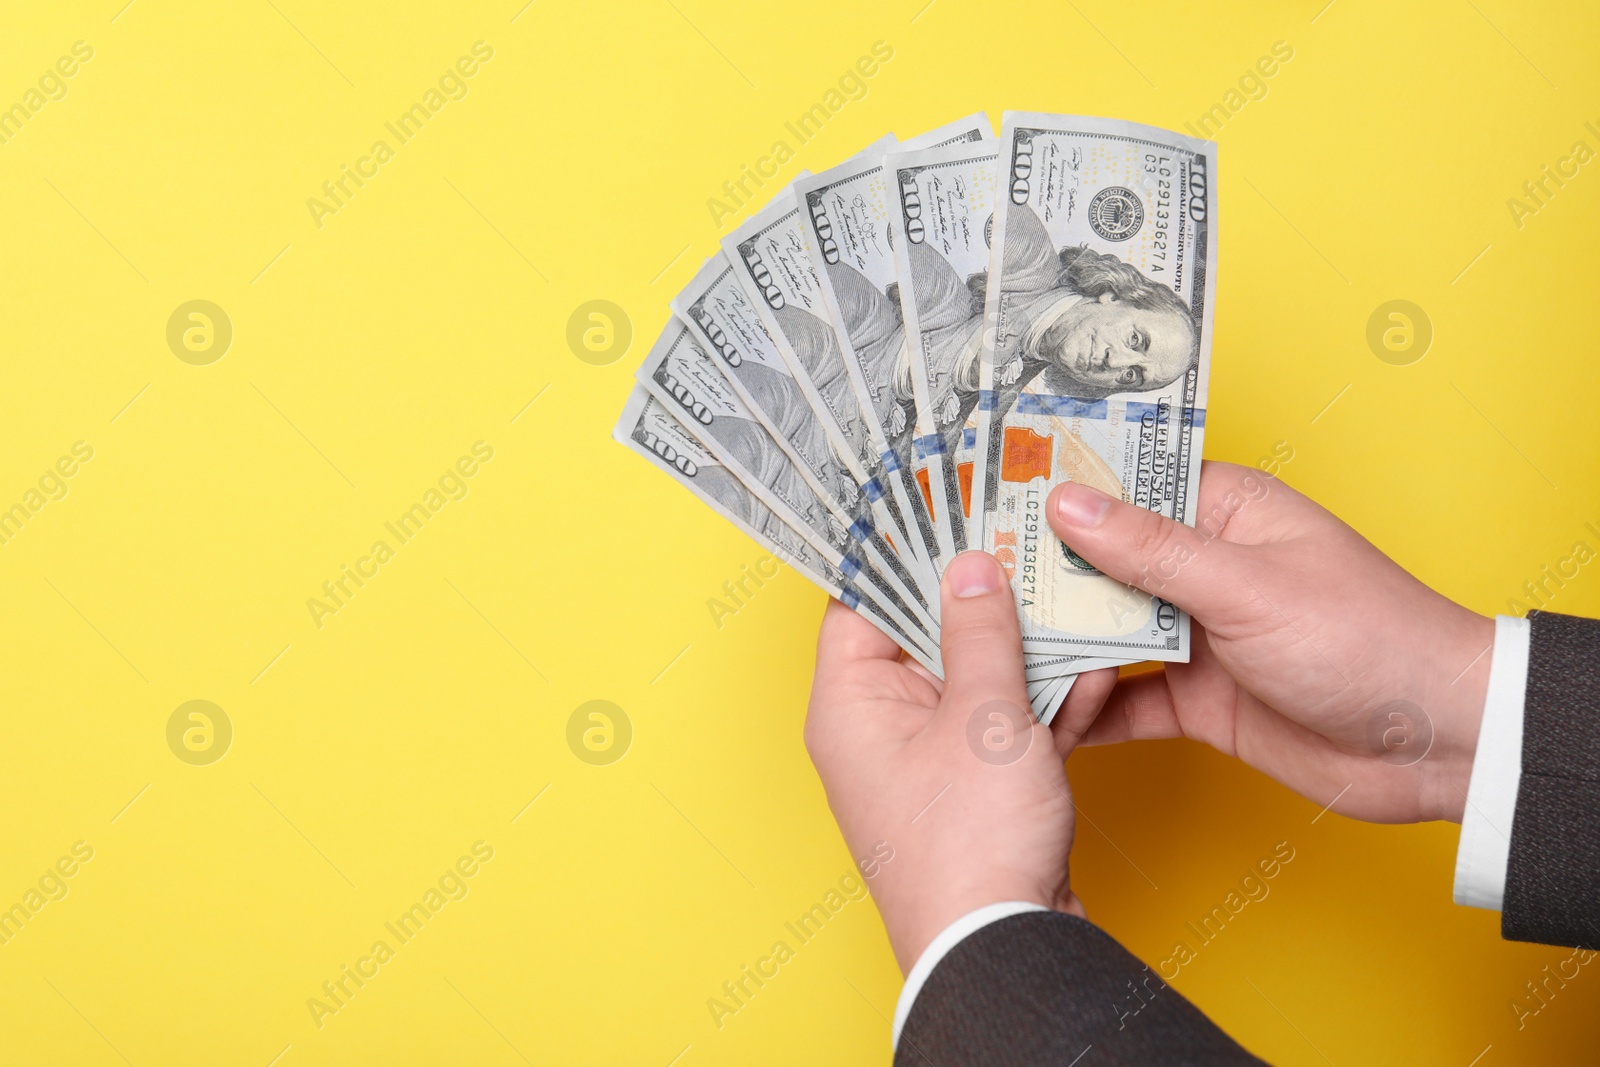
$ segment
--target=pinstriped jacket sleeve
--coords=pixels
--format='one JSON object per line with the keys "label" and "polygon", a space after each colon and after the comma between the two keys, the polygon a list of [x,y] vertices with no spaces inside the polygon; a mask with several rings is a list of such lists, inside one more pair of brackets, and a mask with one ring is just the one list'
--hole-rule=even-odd
{"label": "pinstriped jacket sleeve", "polygon": [[1077,1063],[1215,1067],[1261,1064],[1144,964],[1092,923],[1059,912],[1029,911],[989,922],[951,947],[927,977],[910,1007],[896,1047],[895,1067],[1044,1067],[1065,1067]]}
{"label": "pinstriped jacket sleeve", "polygon": [[1533,611],[1523,723],[1520,782],[1513,816],[1502,913],[1502,933],[1507,939],[1586,948],[1600,947],[1600,621]]}

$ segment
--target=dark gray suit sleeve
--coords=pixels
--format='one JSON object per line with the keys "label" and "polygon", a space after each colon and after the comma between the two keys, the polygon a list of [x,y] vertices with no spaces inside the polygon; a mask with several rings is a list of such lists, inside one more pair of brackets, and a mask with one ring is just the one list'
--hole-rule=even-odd
{"label": "dark gray suit sleeve", "polygon": [[914,1000],[894,1055],[896,1067],[1068,1067],[1093,1046],[1082,1064],[1181,1065],[1212,1067],[1263,1063],[1238,1045],[1149,968],[1092,923],[1058,912],[1027,912],[992,922],[961,941],[939,962]]}
{"label": "dark gray suit sleeve", "polygon": [[1507,939],[1586,948],[1600,947],[1600,621],[1532,611],[1530,649],[1523,721],[1522,772],[1514,812],[1502,914],[1502,933]]}

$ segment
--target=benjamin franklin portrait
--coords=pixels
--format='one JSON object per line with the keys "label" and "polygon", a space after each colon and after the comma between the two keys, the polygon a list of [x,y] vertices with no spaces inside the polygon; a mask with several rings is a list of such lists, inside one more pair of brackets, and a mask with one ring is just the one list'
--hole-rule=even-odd
{"label": "benjamin franklin portrait", "polygon": [[[1041,220],[1029,207],[1012,205],[1007,216],[1003,271],[1007,332],[997,345],[995,380],[997,414],[1004,415],[1024,387],[1038,381],[1049,394],[1094,402],[1116,394],[1148,392],[1176,382],[1195,364],[1199,334],[1190,308],[1167,286],[1154,282],[1130,264],[1082,245],[1055,249]],[[928,339],[929,387],[934,431],[944,436],[947,452],[955,453],[962,428],[978,402],[985,276],[963,280],[940,254],[925,244],[911,244],[908,249],[920,325]],[[864,346],[870,377],[889,383],[901,414],[885,426],[898,453],[909,447],[914,364],[897,305],[845,264],[828,268],[851,336],[871,337],[876,343]]]}

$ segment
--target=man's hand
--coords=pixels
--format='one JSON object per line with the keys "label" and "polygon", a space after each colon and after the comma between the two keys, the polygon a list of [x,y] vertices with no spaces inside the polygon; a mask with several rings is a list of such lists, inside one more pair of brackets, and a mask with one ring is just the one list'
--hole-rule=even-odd
{"label": "man's hand", "polygon": [[1192,661],[1122,680],[1097,717],[1080,704],[1060,727],[1086,744],[1186,735],[1239,758],[1321,805],[1338,799],[1339,813],[1380,823],[1446,819],[1460,822],[1485,699],[1495,624],[1428,589],[1328,511],[1259,470],[1208,462],[1201,477],[1197,528],[1190,528],[1079,485],[1060,485],[1049,500],[1050,522],[1060,540],[1105,574],[1159,596],[1192,614]]}
{"label": "man's hand", "polygon": [[[1068,856],[1073,838],[1074,810],[1056,739],[1028,710],[1017,611],[1002,569],[992,556],[969,551],[948,566],[941,591],[944,683],[907,659],[890,639],[837,602],[831,602],[822,625],[805,738],[847,845],[862,864],[902,971],[909,971],[931,940],[947,925],[976,908],[1005,901],[1026,901],[1083,915],[1068,881]],[[1091,720],[1116,678],[1112,669],[1081,676],[1056,719]]]}

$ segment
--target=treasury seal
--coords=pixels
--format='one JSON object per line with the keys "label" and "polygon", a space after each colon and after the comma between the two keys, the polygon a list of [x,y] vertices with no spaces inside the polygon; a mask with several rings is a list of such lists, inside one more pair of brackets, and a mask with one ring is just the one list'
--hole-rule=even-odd
{"label": "treasury seal", "polygon": [[1103,239],[1110,241],[1123,241],[1132,237],[1141,227],[1144,217],[1143,206],[1137,195],[1127,188],[1114,186],[1101,189],[1091,200],[1088,211],[1088,221],[1094,232]]}
{"label": "treasury seal", "polygon": [[1096,575],[1101,573],[1086,560],[1063,543],[1057,542],[1068,565],[1079,572]]}

